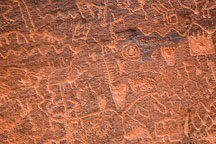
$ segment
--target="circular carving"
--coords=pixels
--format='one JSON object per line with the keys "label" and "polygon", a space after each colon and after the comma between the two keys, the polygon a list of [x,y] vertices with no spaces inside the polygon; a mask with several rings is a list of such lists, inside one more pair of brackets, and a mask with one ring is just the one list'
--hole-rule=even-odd
{"label": "circular carving", "polygon": [[132,43],[130,44],[125,46],[122,50],[122,56],[127,59],[132,60],[139,60],[140,58],[140,50],[138,46],[136,44]]}

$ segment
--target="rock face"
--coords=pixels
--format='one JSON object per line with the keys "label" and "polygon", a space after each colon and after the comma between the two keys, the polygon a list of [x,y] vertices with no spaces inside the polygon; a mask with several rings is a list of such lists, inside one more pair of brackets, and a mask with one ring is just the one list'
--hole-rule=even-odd
{"label": "rock face", "polygon": [[143,144],[216,144],[216,139],[216,17],[216,0],[0,0],[0,144]]}

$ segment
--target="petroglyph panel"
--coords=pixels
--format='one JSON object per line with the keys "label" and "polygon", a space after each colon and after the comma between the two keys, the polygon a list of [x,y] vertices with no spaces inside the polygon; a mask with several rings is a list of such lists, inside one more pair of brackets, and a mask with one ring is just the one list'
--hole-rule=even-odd
{"label": "petroglyph panel", "polygon": [[216,31],[216,0],[0,0],[0,144],[143,144],[216,144]]}

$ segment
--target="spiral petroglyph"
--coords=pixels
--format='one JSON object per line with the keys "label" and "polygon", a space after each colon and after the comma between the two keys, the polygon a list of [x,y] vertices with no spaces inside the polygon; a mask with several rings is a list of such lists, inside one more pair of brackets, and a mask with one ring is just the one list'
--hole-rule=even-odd
{"label": "spiral petroglyph", "polygon": [[130,60],[135,61],[140,59],[140,49],[135,43],[131,43],[123,47],[122,52],[121,52],[123,57],[126,59]]}

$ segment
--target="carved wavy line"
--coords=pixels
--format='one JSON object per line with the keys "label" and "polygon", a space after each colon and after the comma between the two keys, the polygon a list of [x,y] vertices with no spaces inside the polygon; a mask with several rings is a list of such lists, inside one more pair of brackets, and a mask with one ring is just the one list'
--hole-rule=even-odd
{"label": "carved wavy line", "polygon": [[[72,17],[70,18],[75,19],[78,15],[78,13],[73,14],[69,11],[66,12],[66,15],[64,14],[60,11],[58,11],[56,17],[54,14],[50,14],[50,13],[44,15],[38,14],[38,16],[44,20],[45,19],[49,17],[53,18],[51,19],[56,19],[57,17],[61,17],[65,19]],[[39,9],[38,11],[40,11]]]}
{"label": "carved wavy line", "polygon": [[196,24],[194,23],[192,24],[191,24],[187,31],[186,31],[183,33],[182,34],[174,28],[172,27],[171,27],[164,33],[162,33],[157,30],[151,32],[147,32],[147,33],[143,31],[141,26],[138,26],[138,29],[145,35],[150,35],[155,32],[159,34],[160,36],[164,37],[172,31],[170,30],[173,30],[179,34],[181,36],[186,36],[191,29],[193,25],[194,24]]}
{"label": "carved wavy line", "polygon": [[0,56],[4,59],[6,59],[12,54],[13,54],[18,57],[18,56],[22,56],[21,55],[24,51],[28,56],[32,56],[33,55],[37,52],[43,56],[44,56],[52,49],[54,49],[55,53],[59,54],[63,52],[68,46],[69,48],[72,52],[77,53],[77,51],[76,51],[72,48],[70,44],[65,44],[67,45],[61,46],[63,47],[62,49],[58,49],[53,45],[49,46],[49,47],[45,52],[41,51],[41,49],[37,47],[35,47],[29,51],[29,50],[26,49],[28,48],[24,48],[18,51],[13,51],[15,50],[10,49],[4,54],[0,52]]}

